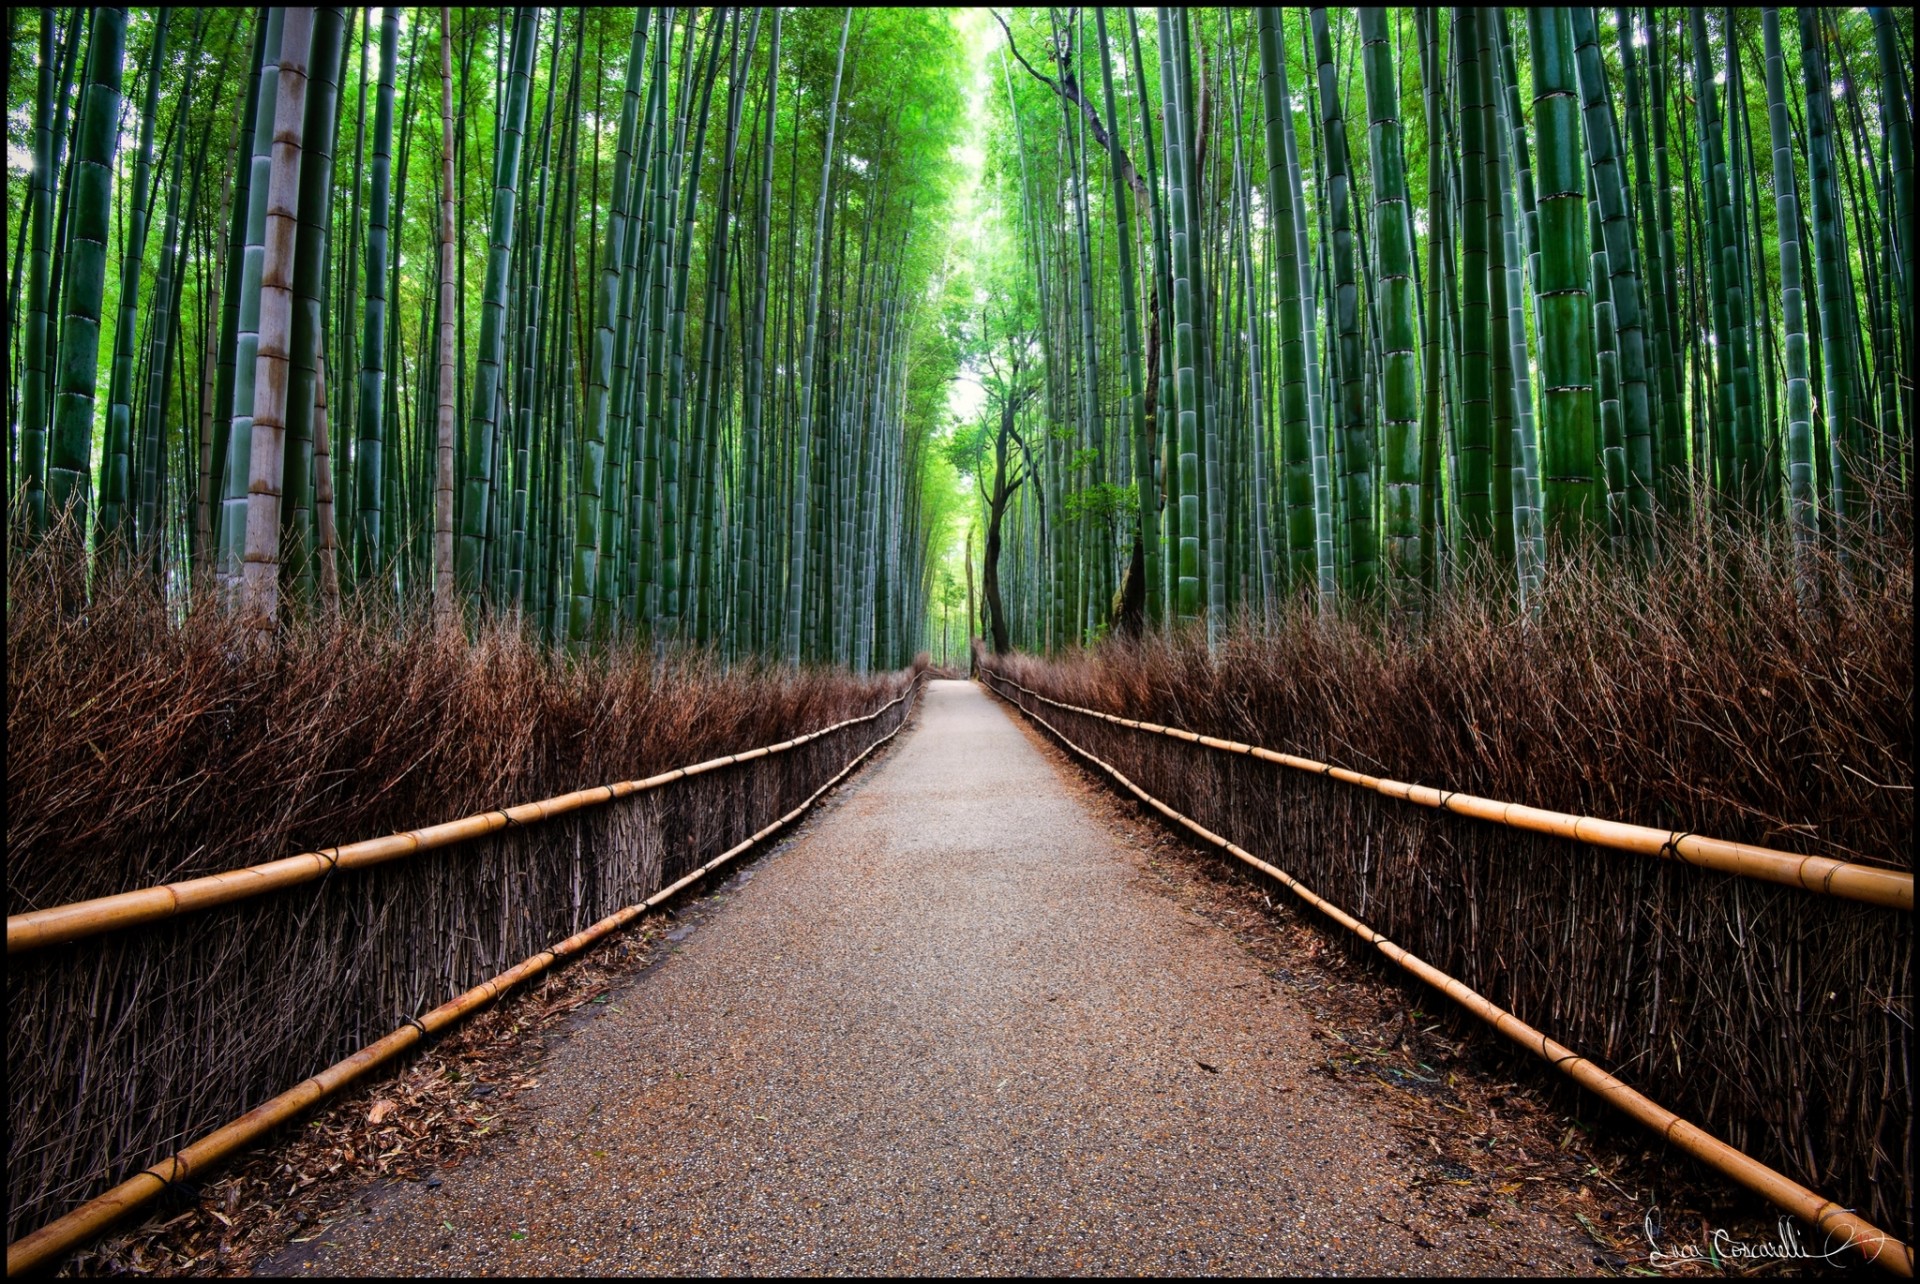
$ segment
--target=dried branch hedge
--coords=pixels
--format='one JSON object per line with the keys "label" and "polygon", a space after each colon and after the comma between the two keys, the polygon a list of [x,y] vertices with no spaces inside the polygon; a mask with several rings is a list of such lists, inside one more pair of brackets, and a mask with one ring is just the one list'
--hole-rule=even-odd
{"label": "dried branch hedge", "polygon": [[[1728,529],[1700,535],[1699,554],[1628,572],[1597,557],[1562,567],[1527,624],[1490,594],[1463,593],[1412,641],[1388,636],[1364,619],[1315,620],[1303,602],[1267,628],[1242,623],[1210,661],[1199,638],[1109,648],[1067,661],[981,657],[987,667],[1053,699],[1409,780],[1534,805],[1911,870],[1913,822],[1912,541],[1904,522],[1845,563],[1827,562],[1816,603],[1798,595],[1783,551]],[[1272,860],[1399,943],[1733,1143],[1911,1241],[1913,1231],[1912,916],[1495,826],[1389,799],[1320,777],[1039,705],[1062,732],[1201,824]]]}
{"label": "dried branch hedge", "polygon": [[[7,892],[9,914],[210,872],[654,772],[773,742],[872,711],[906,689],[913,673],[873,676],[718,666],[697,656],[616,655],[575,662],[549,657],[502,627],[471,642],[436,634],[426,616],[363,613],[340,626],[296,625],[273,653],[254,651],[217,610],[179,614],[137,579],[99,584],[85,613],[63,615],[48,564],[16,559],[8,584]],[[793,807],[910,711],[906,701],[880,718],[774,755],[558,819],[168,922],[36,952],[8,965],[9,1236],[11,1240],[420,1012],[686,873]]]}

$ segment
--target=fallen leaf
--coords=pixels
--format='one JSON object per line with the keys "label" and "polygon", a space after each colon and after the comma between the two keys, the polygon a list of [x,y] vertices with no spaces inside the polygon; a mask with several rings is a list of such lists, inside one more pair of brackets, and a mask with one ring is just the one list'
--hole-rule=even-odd
{"label": "fallen leaf", "polygon": [[1594,1223],[1583,1214],[1575,1213],[1575,1219],[1594,1243],[1601,1247],[1610,1249],[1614,1247],[1613,1242],[1601,1233]]}

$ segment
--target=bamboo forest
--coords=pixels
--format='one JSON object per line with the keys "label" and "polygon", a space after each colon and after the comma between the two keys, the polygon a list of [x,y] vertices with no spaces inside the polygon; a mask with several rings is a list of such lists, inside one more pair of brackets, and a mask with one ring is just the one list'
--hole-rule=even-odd
{"label": "bamboo forest", "polygon": [[[9,1271],[194,1272],[329,1272],[1646,1272],[1720,1255],[1842,1257],[1911,1275],[1915,29],[1911,8],[289,7],[9,8],[7,103]],[[542,1078],[567,1102],[704,1092],[701,1118],[754,1120],[766,1153],[709,1187],[645,1160],[646,1250],[532,1197],[511,1222],[470,1184],[502,1160],[487,1129],[576,1128],[565,1105],[505,1102]],[[1310,1062],[1332,1113],[1298,1137],[1301,1170],[1360,1153],[1365,1205],[1325,1203],[1263,1159]],[[1137,1056],[1225,1094],[1258,1063],[1263,1091],[1202,1124],[1076,1069]],[[1029,1149],[1094,1154],[1085,1239],[1007,1210],[1059,1206]],[[365,1205],[366,1235],[309,1245],[358,1181],[418,1182],[442,1214]],[[840,1178],[824,1206],[790,1157],[899,1154],[915,1176]],[[1240,1051],[1241,983],[1300,1017],[1266,1052]],[[528,1052],[526,1039],[575,1008],[628,1042]],[[695,1044],[749,1077],[824,1087],[770,1099],[676,1055]],[[999,1147],[954,1187],[924,1137]],[[1235,1235],[1295,1205],[1321,1208],[1325,1230]],[[755,1221],[767,1163],[802,1230]],[[1216,935],[1181,946],[1153,925],[1177,901]],[[658,1153],[720,1150],[689,1122]],[[841,1035],[879,1088],[842,1083]],[[931,1084],[986,1113],[956,1126]]]}

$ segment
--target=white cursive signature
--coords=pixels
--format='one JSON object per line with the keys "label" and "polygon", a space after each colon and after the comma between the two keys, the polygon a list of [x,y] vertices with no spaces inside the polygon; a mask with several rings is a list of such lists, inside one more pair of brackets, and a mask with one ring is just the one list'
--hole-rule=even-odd
{"label": "white cursive signature", "polygon": [[1794,1259],[1831,1261],[1853,1248],[1852,1232],[1844,1232],[1842,1242],[1836,1243],[1829,1233],[1827,1247],[1820,1251],[1809,1249],[1802,1240],[1798,1225],[1788,1216],[1780,1216],[1776,1240],[1755,1242],[1735,1238],[1728,1230],[1721,1228],[1711,1231],[1705,1244],[1676,1244],[1663,1249],[1658,1242],[1658,1210],[1650,1209],[1642,1224],[1650,1248],[1649,1264],[1657,1268],[1700,1262],[1717,1265],[1730,1260]]}

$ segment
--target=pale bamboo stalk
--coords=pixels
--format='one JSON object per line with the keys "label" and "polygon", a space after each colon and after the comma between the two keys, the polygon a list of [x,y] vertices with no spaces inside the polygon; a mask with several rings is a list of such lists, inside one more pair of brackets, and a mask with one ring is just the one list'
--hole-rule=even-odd
{"label": "pale bamboo stalk", "polygon": [[251,436],[251,444],[242,575],[242,620],[261,644],[272,641],[279,599],[280,521],[292,313],[292,296],[308,58],[314,12],[310,7],[287,8],[283,24],[267,201]]}

